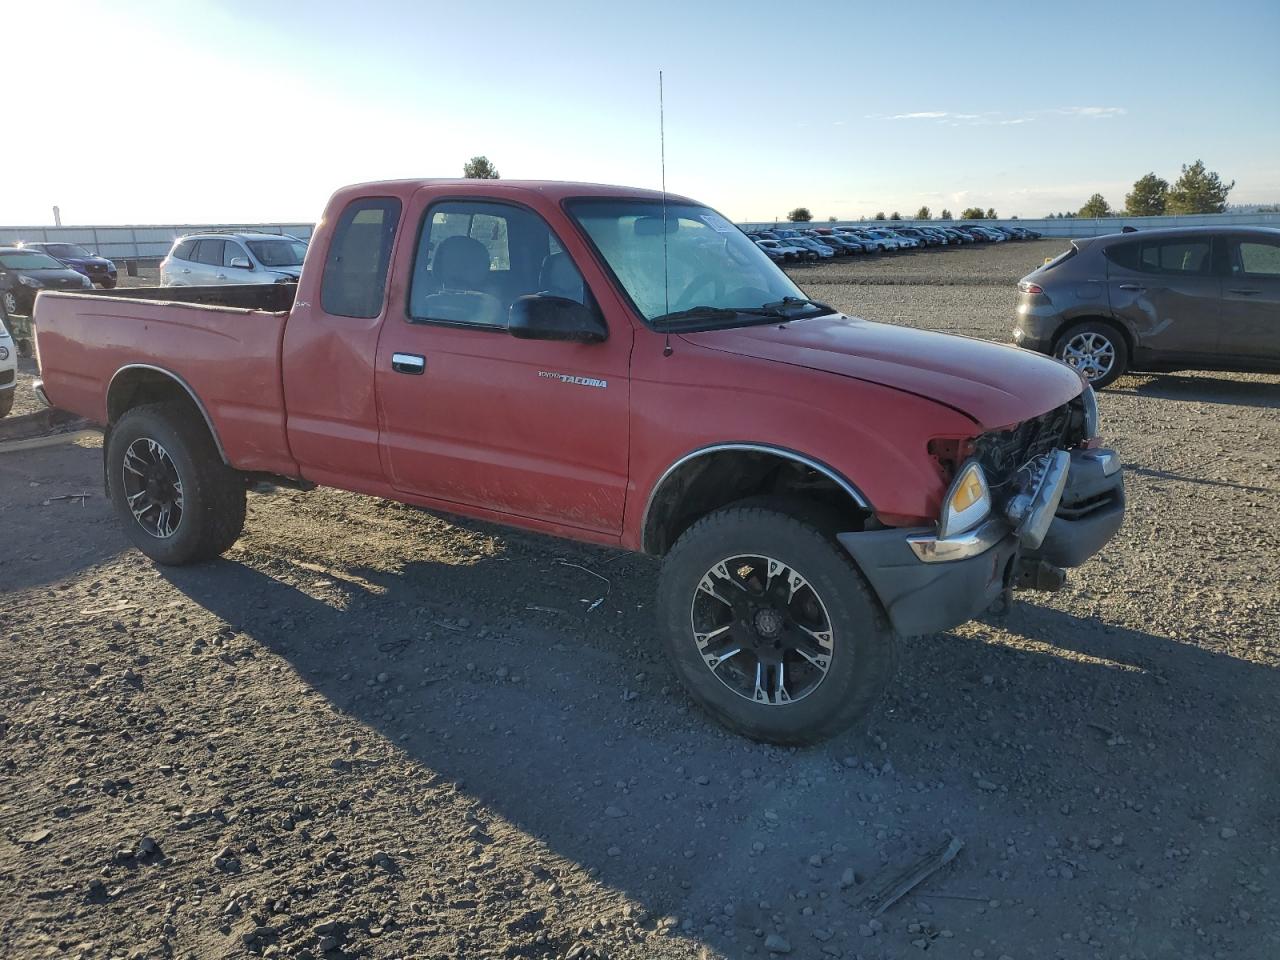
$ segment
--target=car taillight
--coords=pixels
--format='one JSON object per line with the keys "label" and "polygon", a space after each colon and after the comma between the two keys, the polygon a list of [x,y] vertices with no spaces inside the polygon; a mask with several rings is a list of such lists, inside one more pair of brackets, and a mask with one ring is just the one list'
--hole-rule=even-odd
{"label": "car taillight", "polygon": [[1018,285],[1018,292],[1030,294],[1041,294],[1045,291],[1037,284],[1024,281],[1020,281]]}

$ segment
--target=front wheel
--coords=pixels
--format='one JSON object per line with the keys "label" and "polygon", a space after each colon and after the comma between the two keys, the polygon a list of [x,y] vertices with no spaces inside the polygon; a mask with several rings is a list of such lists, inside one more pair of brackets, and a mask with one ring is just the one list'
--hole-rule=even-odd
{"label": "front wheel", "polygon": [[214,558],[229,548],[241,534],[245,518],[246,496],[244,477],[223,463],[202,417],[191,407],[176,403],[157,403],[134,408],[123,415],[110,431],[106,453],[106,472],[111,501],[131,541],[146,555],[161,564],[182,565]]}
{"label": "front wheel", "polygon": [[1101,389],[1109,385],[1125,372],[1128,363],[1127,346],[1123,336],[1111,325],[1105,322],[1088,321],[1072,326],[1059,336],[1054,346],[1054,356],[1076,369],[1095,389]]}
{"label": "front wheel", "polygon": [[880,697],[890,674],[894,636],[880,605],[848,555],[816,526],[783,506],[732,506],[708,515],[683,534],[667,557],[660,581],[658,605],[660,624],[668,658],[686,690],[705,710],[729,728],[752,739],[781,744],[809,744],[838,733],[865,716]]}

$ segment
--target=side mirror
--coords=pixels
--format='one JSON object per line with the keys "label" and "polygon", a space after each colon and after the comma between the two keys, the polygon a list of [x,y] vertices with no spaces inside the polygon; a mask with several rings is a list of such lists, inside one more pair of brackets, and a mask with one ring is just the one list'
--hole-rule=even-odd
{"label": "side mirror", "polygon": [[248,270],[253,270],[252,265],[248,259],[243,257],[234,257],[230,262],[230,267]]}
{"label": "side mirror", "polygon": [[520,339],[565,341],[583,343],[594,343],[607,339],[607,328],[595,311],[574,300],[545,294],[535,294],[519,297],[510,308],[508,328],[511,335]]}

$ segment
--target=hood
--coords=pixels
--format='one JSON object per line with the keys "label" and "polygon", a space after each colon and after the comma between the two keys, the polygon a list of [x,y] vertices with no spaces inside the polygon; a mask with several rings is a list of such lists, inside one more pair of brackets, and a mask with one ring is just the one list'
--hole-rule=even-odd
{"label": "hood", "polygon": [[690,342],[710,349],[801,366],[887,386],[939,402],[970,416],[984,431],[1010,426],[1044,413],[1078,396],[1083,382],[1073,370],[1053,359],[1015,347],[976,339],[866,321],[838,314],[804,320],[682,335]]}
{"label": "hood", "polygon": [[18,275],[31,277],[39,280],[47,286],[61,286],[67,284],[72,284],[78,287],[82,285],[83,274],[68,267],[63,268],[19,269],[10,272]]}

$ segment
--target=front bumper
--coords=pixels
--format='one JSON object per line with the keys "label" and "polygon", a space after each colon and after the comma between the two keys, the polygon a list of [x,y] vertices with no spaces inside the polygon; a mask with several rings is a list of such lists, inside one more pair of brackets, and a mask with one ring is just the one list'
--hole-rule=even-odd
{"label": "front bumper", "polygon": [[1051,512],[1054,519],[1028,542],[1028,528],[1035,526],[1035,516],[1028,516],[1017,529],[1004,517],[994,515],[971,531],[950,538],[937,538],[932,528],[898,529],[838,534],[839,542],[848,550],[878,596],[896,632],[908,636],[943,631],[978,616],[1018,581],[1019,566],[1047,564],[1053,567],[1076,567],[1100,550],[1113,537],[1123,521],[1125,501],[1118,456],[1110,450],[1073,450],[1066,476],[1057,497],[1040,505]]}

